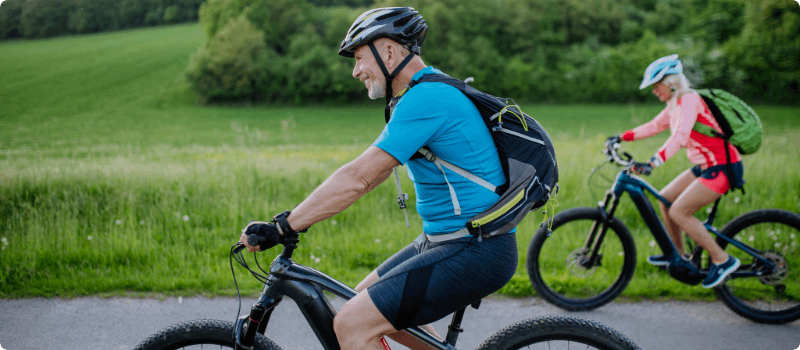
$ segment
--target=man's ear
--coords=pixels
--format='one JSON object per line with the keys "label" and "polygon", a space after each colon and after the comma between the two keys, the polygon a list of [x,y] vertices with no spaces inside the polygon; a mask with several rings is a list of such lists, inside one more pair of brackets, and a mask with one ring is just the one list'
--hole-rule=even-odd
{"label": "man's ear", "polygon": [[389,43],[388,42],[386,46],[387,52],[386,66],[388,71],[393,72],[394,68],[396,68],[396,67],[398,63],[397,61],[398,53],[395,46]]}

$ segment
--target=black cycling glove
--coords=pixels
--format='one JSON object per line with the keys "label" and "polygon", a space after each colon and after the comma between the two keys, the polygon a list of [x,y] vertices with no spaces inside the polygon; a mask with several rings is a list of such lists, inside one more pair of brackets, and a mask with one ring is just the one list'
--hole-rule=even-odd
{"label": "black cycling glove", "polygon": [[259,246],[260,251],[263,251],[273,247],[279,243],[280,234],[275,223],[260,221],[252,221],[241,231],[248,236],[248,244],[252,246]]}

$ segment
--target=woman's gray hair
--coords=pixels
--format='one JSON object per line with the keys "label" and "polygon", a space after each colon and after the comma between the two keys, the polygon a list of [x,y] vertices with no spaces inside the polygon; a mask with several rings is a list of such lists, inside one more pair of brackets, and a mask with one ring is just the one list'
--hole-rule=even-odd
{"label": "woman's gray hair", "polygon": [[691,91],[691,86],[687,78],[682,72],[678,74],[670,74],[665,76],[661,81],[664,84],[669,87],[672,91],[672,95],[671,99],[675,99],[680,96],[687,92]]}

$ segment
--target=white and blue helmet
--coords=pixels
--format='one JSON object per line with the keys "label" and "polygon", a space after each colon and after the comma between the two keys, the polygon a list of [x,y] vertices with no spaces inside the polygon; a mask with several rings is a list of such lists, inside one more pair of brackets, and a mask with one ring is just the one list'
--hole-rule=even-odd
{"label": "white and blue helmet", "polygon": [[677,59],[678,55],[675,54],[667,56],[658,59],[649,65],[645,71],[643,79],[640,85],[640,90],[658,82],[666,75],[671,74],[678,74],[682,73],[682,66],[681,61]]}

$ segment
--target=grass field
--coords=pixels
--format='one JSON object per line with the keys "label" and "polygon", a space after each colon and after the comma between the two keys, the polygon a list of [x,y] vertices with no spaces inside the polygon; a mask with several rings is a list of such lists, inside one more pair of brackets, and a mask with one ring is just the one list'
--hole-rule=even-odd
{"label": "grass field", "polygon": [[[278,107],[274,106],[198,106],[181,76],[191,54],[204,42],[203,32],[194,24],[37,41],[0,43],[0,232],[0,298],[105,294],[235,295],[227,253],[248,220],[264,219],[300,202],[334,170],[362,153],[383,129],[381,101],[357,106]],[[313,226],[305,236],[295,259],[352,285],[419,233],[422,224],[411,203],[412,229],[405,229],[402,212],[396,208],[394,184],[387,182],[338,216]],[[560,209],[594,205],[610,183],[596,176],[592,187],[586,183],[592,168],[602,161],[599,148],[606,136],[645,122],[659,111],[660,105],[598,105],[552,106],[527,103],[522,108],[546,127],[555,141],[561,173]],[[756,106],[767,132],[761,152],[745,158],[747,194],[733,193],[724,199],[719,223],[746,211],[771,207],[800,212],[800,108]],[[713,299],[712,291],[683,285],[643,262],[647,255],[658,253],[649,243],[652,239],[628,200],[617,213],[631,230],[637,243],[639,266],[632,282],[623,295],[631,299],[650,298]],[[533,294],[524,269],[526,248],[543,215],[535,212],[520,225],[518,237],[520,260],[518,274],[500,293],[513,296]],[[682,152],[648,179],[659,188],[690,165]],[[649,157],[665,138],[661,136],[625,146],[638,158]],[[239,278],[244,293],[259,292],[256,280]],[[277,249],[261,255],[263,264],[271,260]],[[614,176],[612,168],[604,167],[605,176]],[[414,188],[406,177],[403,188]]]}

